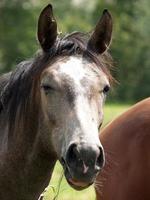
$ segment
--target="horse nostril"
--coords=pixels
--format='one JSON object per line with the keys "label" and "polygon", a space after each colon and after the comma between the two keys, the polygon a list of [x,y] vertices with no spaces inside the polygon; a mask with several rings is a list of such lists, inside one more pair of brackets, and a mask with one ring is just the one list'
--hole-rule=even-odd
{"label": "horse nostril", "polygon": [[82,143],[78,144],[74,143],[70,145],[67,151],[66,158],[66,163],[69,168],[79,172],[79,171],[85,173],[85,170],[87,173],[87,169],[92,173],[98,172],[104,165],[104,155],[103,148],[99,146],[86,143]]}
{"label": "horse nostril", "polygon": [[104,151],[102,147],[99,147],[100,152],[99,150],[99,155],[97,159],[96,165],[101,168],[104,166],[105,162],[105,160]]}
{"label": "horse nostril", "polygon": [[77,149],[77,145],[78,144],[74,143],[70,145],[67,152],[66,159],[67,164],[72,165],[79,157],[79,153]]}

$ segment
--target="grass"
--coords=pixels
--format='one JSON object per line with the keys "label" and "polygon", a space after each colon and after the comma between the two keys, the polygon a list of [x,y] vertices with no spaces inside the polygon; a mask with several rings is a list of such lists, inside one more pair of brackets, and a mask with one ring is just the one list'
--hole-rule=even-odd
{"label": "grass", "polygon": [[[59,187],[60,179],[62,176],[63,172],[62,168],[59,163],[58,161],[55,167],[51,181],[44,195],[44,200],[87,200],[93,200],[95,199],[95,195],[93,186],[92,186],[85,190],[81,191],[76,191],[69,186],[66,181],[64,177],[62,179],[59,192],[58,198],[54,199],[55,196]],[[119,115],[126,110],[130,106],[128,105],[113,104],[109,104],[105,106],[104,113],[105,113],[104,118],[104,122],[103,124],[105,125],[111,121],[114,118]]]}

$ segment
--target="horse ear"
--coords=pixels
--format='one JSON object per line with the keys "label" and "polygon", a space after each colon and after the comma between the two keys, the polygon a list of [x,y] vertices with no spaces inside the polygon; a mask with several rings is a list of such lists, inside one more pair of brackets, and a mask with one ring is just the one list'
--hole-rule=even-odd
{"label": "horse ear", "polygon": [[52,5],[50,4],[44,8],[39,17],[38,24],[38,34],[37,32],[39,42],[41,46],[44,51],[48,51],[54,44],[56,40],[57,36],[57,24],[55,19],[53,13]]}
{"label": "horse ear", "polygon": [[112,18],[109,12],[105,9],[102,16],[98,22],[95,28],[93,33],[90,38],[88,44],[88,48],[95,52],[95,53],[100,54],[101,54],[106,51],[109,46],[111,41],[112,31],[113,24],[112,22]]}

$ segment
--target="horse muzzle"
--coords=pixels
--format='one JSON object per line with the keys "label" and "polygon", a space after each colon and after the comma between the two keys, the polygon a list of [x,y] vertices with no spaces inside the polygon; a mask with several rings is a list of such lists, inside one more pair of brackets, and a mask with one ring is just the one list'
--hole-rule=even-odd
{"label": "horse muzzle", "polygon": [[94,144],[86,143],[82,143],[78,144],[76,143],[72,143],[69,147],[66,153],[65,160],[63,157],[62,160],[62,164],[64,168],[66,178],[68,182],[71,186],[77,190],[81,190],[86,188],[90,186],[94,181],[98,172],[101,170],[104,165],[105,160],[104,156],[104,152],[102,147]]}

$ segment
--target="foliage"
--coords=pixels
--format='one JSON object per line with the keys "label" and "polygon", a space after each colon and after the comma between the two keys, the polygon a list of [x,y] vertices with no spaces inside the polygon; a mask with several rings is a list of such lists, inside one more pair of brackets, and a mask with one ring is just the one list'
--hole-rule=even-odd
{"label": "foliage", "polygon": [[26,58],[30,57],[37,47],[36,48],[35,31],[35,25],[37,24],[33,24],[33,23],[35,16],[35,10],[28,9],[25,4],[16,2],[12,3],[11,5],[6,1],[4,5],[0,7],[0,70],[1,72],[10,70],[19,62]]}
{"label": "foliage", "polygon": [[114,73],[115,78],[120,82],[116,87],[116,89],[112,95],[112,99],[117,99],[123,101],[128,101],[139,100],[146,97],[150,94],[149,90],[150,76],[150,58],[149,60],[150,52],[150,37],[149,39],[150,32],[150,28],[148,24],[150,19],[150,15],[149,11],[150,1],[148,0],[125,0],[127,1],[119,0],[108,0],[106,1],[97,1],[97,5],[93,16],[96,17],[99,7],[107,7],[112,11],[115,26],[113,39],[112,52],[113,58],[115,59],[115,63],[116,67]]}
{"label": "foliage", "polygon": [[[114,21],[114,28],[112,45],[111,50],[114,59],[115,67],[113,73],[119,84],[115,85],[114,90],[111,95],[110,100],[131,101],[139,100],[145,97],[149,96],[150,70],[150,37],[149,39],[150,31],[149,21],[150,19],[150,14],[149,10],[150,4],[150,0],[92,0],[94,1],[86,0],[67,0],[63,1],[57,0],[50,0],[54,7],[56,17],[58,22],[59,32],[67,33],[75,30],[82,31],[91,31],[100,16],[104,8],[108,8],[112,13]],[[36,40],[36,28],[38,16],[42,8],[49,3],[49,0],[1,0],[0,5],[0,73],[5,72],[14,68],[17,63],[34,55],[38,47]]]}

